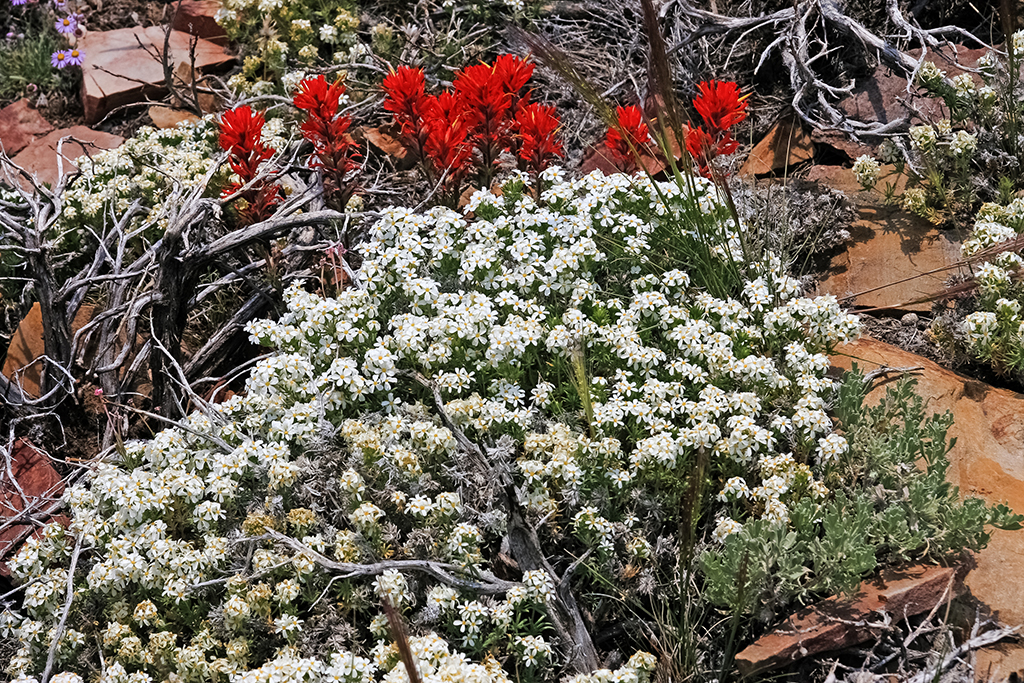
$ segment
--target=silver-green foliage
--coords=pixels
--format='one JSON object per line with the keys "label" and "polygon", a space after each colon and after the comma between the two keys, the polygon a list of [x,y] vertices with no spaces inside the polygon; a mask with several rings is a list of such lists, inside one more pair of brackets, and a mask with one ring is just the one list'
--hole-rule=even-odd
{"label": "silver-green foliage", "polygon": [[991,537],[987,528],[1018,529],[1023,519],[1004,505],[989,506],[977,497],[960,498],[959,490],[947,481],[948,453],[954,442],[946,437],[953,418],[950,413],[926,416],[924,402],[915,391],[916,381],[906,376],[893,384],[876,406],[865,405],[870,384],[862,373],[850,373],[840,389],[835,409],[850,448],[828,466],[825,480],[836,496],[821,503],[807,498],[791,509],[789,528],[758,520],[747,523],[741,532],[729,536],[722,547],[706,552],[700,560],[707,580],[706,598],[736,614],[750,614],[767,621],[787,605],[811,596],[853,591],[863,576],[878,566],[890,566],[913,561],[946,561],[963,552],[983,549]]}

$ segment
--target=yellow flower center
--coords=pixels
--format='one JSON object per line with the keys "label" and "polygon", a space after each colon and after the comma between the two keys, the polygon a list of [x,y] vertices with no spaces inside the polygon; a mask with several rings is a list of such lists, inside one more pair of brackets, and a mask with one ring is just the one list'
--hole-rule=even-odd
{"label": "yellow flower center", "polygon": [[71,54],[71,55],[73,58],[77,58],[79,56],[79,52],[77,50],[73,50]]}
{"label": "yellow flower center", "polygon": [[70,21],[68,18],[64,18],[66,19],[63,19],[63,23],[65,26],[69,26],[70,25]]}

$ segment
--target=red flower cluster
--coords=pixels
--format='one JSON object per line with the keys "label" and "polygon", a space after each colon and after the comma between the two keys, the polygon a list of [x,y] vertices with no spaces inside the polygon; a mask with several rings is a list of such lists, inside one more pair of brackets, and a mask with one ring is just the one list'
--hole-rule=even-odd
{"label": "red flower cluster", "polygon": [[430,128],[427,124],[427,111],[430,100],[425,92],[425,79],[423,70],[402,66],[384,78],[382,88],[386,94],[383,106],[384,110],[391,112],[394,120],[400,128],[402,145],[420,159],[424,158],[424,146],[430,134]]}
{"label": "red flower cluster", "polygon": [[400,127],[402,144],[422,162],[429,178],[447,171],[447,191],[453,194],[474,165],[481,185],[488,186],[497,169],[502,152],[510,152],[518,158],[520,167],[538,173],[546,168],[554,158],[565,155],[557,133],[560,123],[553,108],[530,102],[530,91],[522,93],[534,70],[534,65],[513,55],[501,55],[491,64],[482,64],[463,68],[455,77],[452,90],[436,95],[426,94],[423,70],[403,67],[385,77],[382,87],[386,94],[384,109],[392,113],[396,124]]}
{"label": "red flower cluster", "polygon": [[740,96],[739,89],[736,83],[732,82],[711,81],[698,84],[698,95],[693,100],[694,107],[703,120],[706,128],[687,126],[685,143],[690,156],[695,160],[702,175],[709,176],[711,162],[716,156],[731,154],[737,150],[739,143],[731,135],[730,129],[745,119],[747,103],[744,96]]}
{"label": "red flower cluster", "polygon": [[293,99],[294,106],[306,113],[306,119],[300,128],[303,138],[312,143],[316,159],[310,159],[310,166],[322,170],[325,202],[334,210],[343,211],[355,188],[355,182],[349,176],[359,167],[355,160],[360,154],[358,148],[348,135],[348,130],[351,124],[351,117],[338,114],[342,97],[346,94],[344,86],[336,83],[328,84],[324,76],[320,74],[317,78],[303,80]]}
{"label": "red flower cluster", "polygon": [[563,145],[557,134],[560,122],[554,107],[535,103],[530,103],[518,109],[515,119],[515,128],[520,144],[517,156],[525,162],[531,172],[538,174],[547,168],[551,161],[557,157],[564,157]]}
{"label": "red flower cluster", "polygon": [[612,127],[607,131],[605,143],[607,148],[613,159],[621,170],[628,173],[636,171],[638,167],[637,162],[639,156],[649,150],[650,137],[648,126],[643,120],[643,114],[639,107],[632,105],[625,107],[617,106],[617,126]]}
{"label": "red flower cluster", "polygon": [[[261,112],[253,112],[249,106],[242,106],[224,113],[221,117],[219,143],[222,149],[229,153],[229,165],[240,178],[240,182],[231,183],[221,195],[226,196],[240,192],[239,214],[245,223],[252,224],[269,218],[282,197],[279,185],[268,179],[253,183],[259,175],[259,165],[270,158],[276,151],[262,142],[262,131],[266,120]],[[246,190],[242,188],[251,184]]]}

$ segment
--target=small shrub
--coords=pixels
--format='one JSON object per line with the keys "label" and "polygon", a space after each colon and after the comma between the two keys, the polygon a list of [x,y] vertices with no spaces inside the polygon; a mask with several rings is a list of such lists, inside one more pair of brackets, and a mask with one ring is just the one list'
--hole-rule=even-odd
{"label": "small shrub", "polygon": [[[283,319],[251,324],[252,337],[280,351],[255,366],[244,393],[147,441],[126,445],[124,465],[105,464],[65,494],[74,520],[68,532],[54,526],[12,562],[19,581],[32,580],[23,618],[8,617],[23,643],[12,672],[38,672],[46,658],[76,537],[85,544],[74,573],[75,602],[57,651],[60,668],[83,673],[96,662],[84,643],[101,643],[109,677],[145,674],[193,681],[221,672],[262,680],[273,671],[309,666],[325,672],[349,662],[359,680],[393,670],[398,660],[377,603],[384,596],[409,620],[424,672],[455,656],[452,678],[502,680],[512,671],[553,680],[574,649],[553,627],[555,577],[542,567],[523,565],[504,588],[488,591],[516,514],[524,514],[553,565],[583,558],[572,593],[607,626],[650,601],[655,585],[668,585],[695,540],[709,533],[723,539],[760,520],[785,528],[807,499],[828,500],[818,464],[844,445],[823,408],[832,389],[825,350],[856,333],[858,324],[829,298],[806,299],[773,258],[742,266],[739,280],[717,282],[721,297],[705,292],[698,277],[738,258],[739,246],[712,184],[698,178],[689,190],[639,177],[593,175],[568,183],[554,166],[543,172],[548,189],[533,200],[521,175],[505,183],[501,197],[478,191],[467,208],[473,219],[439,207],[425,214],[391,208],[369,234],[356,284],[335,299],[320,299],[292,286]],[[443,562],[452,581],[384,561]],[[639,654],[619,674],[643,678],[656,660]],[[628,602],[594,612],[609,580]],[[483,449],[491,476],[459,444],[459,432]],[[736,505],[737,477],[752,491],[750,505]],[[331,562],[375,568],[346,577]],[[691,254],[703,254],[711,263],[692,269]],[[441,395],[441,403],[415,379],[417,373]],[[504,672],[491,655],[509,658]]]}
{"label": "small shrub", "polygon": [[856,370],[848,374],[838,392],[835,409],[847,446],[835,448],[823,463],[822,481],[835,492],[827,501],[803,500],[790,511],[790,527],[751,522],[739,533],[729,536],[721,549],[706,551],[702,558],[708,599],[737,613],[753,612],[761,620],[770,620],[792,603],[811,596],[853,591],[863,576],[879,566],[892,566],[914,561],[948,561],[966,551],[979,551],[989,540],[988,526],[1017,530],[1024,519],[1001,504],[990,508],[979,498],[960,499],[959,491],[946,481],[950,443],[945,435],[953,420],[950,413],[926,417],[922,398],[914,392],[916,381],[906,377],[887,389],[881,401],[874,407],[865,406],[866,381]]}
{"label": "small shrub", "polygon": [[365,53],[366,48],[358,39],[356,31],[359,27],[358,8],[351,0],[328,0],[324,2],[301,1],[285,3],[254,0],[224,0],[216,16],[217,22],[224,27],[229,38],[241,44],[246,54],[241,72],[230,79],[229,84],[237,91],[248,94],[263,94],[275,91],[290,65],[312,66],[322,62],[348,62],[356,52]]}
{"label": "small shrub", "polygon": [[1016,199],[1005,206],[990,203],[982,206],[970,236],[962,245],[962,255],[972,266],[974,278],[968,293],[973,295],[964,306],[958,308],[962,317],[952,316],[944,324],[960,327],[952,330],[938,328],[937,332],[951,343],[965,348],[971,357],[988,365],[999,375],[1008,376],[1018,381],[1024,379],[1024,319],[1021,315],[1021,307],[1024,302],[1024,287],[1022,273],[1024,247],[1020,235],[1024,230],[1024,200]]}
{"label": "small shrub", "polygon": [[[982,84],[977,84],[968,72],[949,79],[934,63],[926,62],[918,72],[917,83],[929,96],[942,100],[950,118],[911,127],[908,136],[889,139],[880,148],[881,161],[895,166],[895,174],[907,176],[907,189],[897,199],[894,182],[886,181],[885,194],[890,200],[897,201],[906,209],[938,223],[949,218],[959,222],[973,212],[979,200],[1006,203],[1024,186],[1021,171],[1024,152],[1020,142],[1022,106],[1021,62],[1024,57],[1024,32],[1016,32],[1011,38],[1008,53],[988,52],[978,63]],[[864,188],[874,188],[881,178],[879,163],[868,157],[861,157],[855,162],[854,171]]]}

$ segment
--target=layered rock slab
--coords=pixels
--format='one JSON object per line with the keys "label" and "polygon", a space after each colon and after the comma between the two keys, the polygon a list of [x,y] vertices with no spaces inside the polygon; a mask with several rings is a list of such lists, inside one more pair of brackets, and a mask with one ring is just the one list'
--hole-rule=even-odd
{"label": "layered rock slab", "polygon": [[850,306],[926,313],[932,310],[933,302],[943,290],[947,279],[955,273],[960,257],[960,241],[951,232],[941,230],[919,216],[890,207],[862,203],[858,208],[858,217],[850,229],[852,241],[847,248],[833,258],[824,277],[817,286],[817,294],[833,294]]}
{"label": "layered rock slab", "polygon": [[[42,362],[37,362],[45,353],[41,305],[37,301],[22,320],[11,339],[1,373],[23,393],[34,398],[41,396]],[[91,320],[95,312],[95,306],[83,306],[78,312],[72,324],[72,334],[76,332]]]}
{"label": "layered rock slab", "polygon": [[799,119],[794,114],[790,114],[779,121],[751,151],[739,171],[740,175],[763,175],[776,172],[784,172],[796,165],[811,160],[814,155],[814,146],[811,136],[804,129]]}
{"label": "layered rock slab", "polygon": [[44,135],[52,131],[53,127],[36,109],[32,108],[28,100],[23,98],[0,110],[0,146],[8,156],[13,156],[27,146],[39,136]]}
{"label": "layered rock slab", "polygon": [[218,0],[183,0],[175,6],[175,14],[172,26],[175,30],[181,31],[204,39],[219,45],[225,45],[229,42],[225,30],[216,21],[216,13],[222,6]]}
{"label": "layered rock slab", "polygon": [[[1024,395],[959,375],[925,358],[871,338],[863,338],[839,348],[832,360],[835,366],[848,370],[855,361],[862,370],[869,371],[881,367],[916,367],[917,391],[926,400],[928,413],[952,412],[955,421],[947,434],[957,441],[949,453],[950,464],[947,479],[960,488],[961,495],[975,495],[991,503],[1006,503],[1018,513],[1024,513]],[[1024,531],[993,530],[989,546],[976,555],[976,565],[968,574],[965,581],[973,596],[990,608],[994,616],[1009,625],[1024,623],[1024,592],[1020,585],[1020,577],[1024,577]],[[875,389],[876,397],[885,388]]]}
{"label": "layered rock slab", "polygon": [[[0,575],[9,577],[10,571],[6,562],[27,537],[40,534],[40,529],[33,521],[45,522],[54,519],[50,516],[60,507],[64,484],[62,478],[52,465],[49,458],[26,441],[20,439],[14,443],[10,455],[10,471],[18,486],[5,477],[0,484],[0,522],[4,522],[4,527],[0,532]],[[67,518],[60,514],[56,520],[68,524]]]}
{"label": "layered rock slab", "polygon": [[868,640],[880,631],[864,625],[880,621],[878,612],[885,612],[895,621],[924,612],[958,595],[963,571],[955,567],[917,566],[898,571],[890,570],[873,579],[863,582],[853,597],[834,596],[801,610],[787,619],[781,626],[760,638],[737,655],[735,660],[740,673],[745,677],[773,669],[814,654],[840,649]]}
{"label": "layered rock slab", "polygon": [[[164,68],[160,56],[164,55],[165,31],[162,27],[136,27],[88,33],[83,40],[82,47],[88,58],[83,68],[82,99],[86,123],[95,123],[115,108],[166,93]],[[190,42],[195,41],[195,68],[204,71],[217,71],[227,67],[234,57],[226,52],[223,47],[204,39],[194,37],[183,31],[172,30],[167,40],[169,66],[173,69],[175,64],[190,61]]]}
{"label": "layered rock slab", "polygon": [[[84,126],[75,126],[70,128],[57,130],[35,140],[14,157],[12,161],[28,173],[36,177],[37,182],[55,185],[63,174],[73,173],[78,169],[71,161],[98,151],[117,148],[124,141],[123,137],[100,131],[96,131]],[[24,186],[24,179],[18,181]]]}

